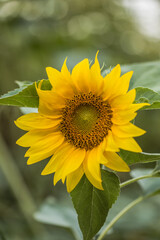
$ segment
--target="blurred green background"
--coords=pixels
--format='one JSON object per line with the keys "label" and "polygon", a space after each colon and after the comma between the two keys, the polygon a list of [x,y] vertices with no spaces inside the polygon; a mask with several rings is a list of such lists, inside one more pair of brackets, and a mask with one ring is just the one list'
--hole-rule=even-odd
{"label": "blurred green background", "polygon": [[[68,56],[67,62],[70,69],[77,63],[84,58],[94,59],[97,50],[100,50],[99,57],[100,62],[105,68],[116,65],[117,63],[124,64],[139,62],[151,61],[160,59],[160,1],[156,0],[87,0],[45,0],[41,1],[31,0],[0,0],[0,95],[17,87],[14,80],[25,81],[35,81],[41,79],[46,78],[45,67],[50,66],[60,69],[65,57]],[[1,106],[0,109],[0,186],[0,240],[18,240],[25,239],[54,240],[73,239],[69,231],[58,227],[54,227],[48,224],[44,225],[37,222],[31,218],[32,214],[49,195],[70,205],[71,204],[67,197],[65,187],[59,182],[55,188],[52,184],[52,176],[41,177],[40,173],[47,161],[31,166],[27,166],[24,156],[25,150],[15,145],[16,140],[24,133],[14,125],[14,120],[22,114],[18,108],[14,107]],[[110,240],[160,240],[160,234],[159,228],[160,224],[157,213],[159,211],[160,201],[156,198],[147,203],[142,204],[139,211],[134,211],[124,218],[124,222],[119,223],[109,237]],[[160,152],[160,112],[156,110],[150,111],[140,112],[136,120],[138,125],[147,130],[147,134],[138,139],[144,151],[149,152]],[[138,185],[134,185],[131,190],[127,188],[123,194],[123,203],[127,203],[129,199],[137,196],[142,191]],[[127,176],[121,175],[124,180]]]}

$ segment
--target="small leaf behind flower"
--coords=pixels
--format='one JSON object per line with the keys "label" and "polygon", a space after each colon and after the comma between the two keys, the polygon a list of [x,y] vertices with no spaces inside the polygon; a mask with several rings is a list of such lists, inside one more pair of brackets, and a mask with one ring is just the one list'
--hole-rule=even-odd
{"label": "small leaf behind flower", "polygon": [[148,88],[141,87],[137,87],[139,88],[136,88],[136,96],[135,103],[150,103],[150,106],[147,106],[142,109],[160,109],[160,95],[159,93],[152,90]]}
{"label": "small leaf behind flower", "polygon": [[[26,82],[17,82],[17,83],[19,86],[20,87],[16,89],[5,94],[0,97],[0,104],[3,105],[9,105],[23,107],[29,107],[38,108],[39,102],[39,98],[36,91],[35,84],[35,83],[28,82],[24,81]],[[50,90],[51,88],[51,86],[48,80],[43,80],[42,89],[45,90]]]}
{"label": "small leaf behind flower", "polygon": [[81,230],[83,234],[84,240],[91,240],[100,229],[103,225],[105,221],[108,214],[109,209],[113,206],[112,205],[116,200],[119,194],[120,189],[119,184],[119,180],[117,176],[112,172],[106,171],[107,170],[103,170],[101,171],[102,175],[102,180],[104,191],[100,190],[99,190],[92,185],[84,175],[80,182],[76,187],[71,193],[71,195],[73,203],[78,215],[78,219]]}

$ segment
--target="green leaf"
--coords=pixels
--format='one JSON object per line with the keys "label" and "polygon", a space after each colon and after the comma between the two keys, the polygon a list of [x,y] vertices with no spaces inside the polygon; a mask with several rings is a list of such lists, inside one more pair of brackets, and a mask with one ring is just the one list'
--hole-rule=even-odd
{"label": "green leaf", "polygon": [[61,227],[64,228],[70,229],[74,236],[77,240],[81,239],[82,237],[78,224],[76,214],[73,208],[64,202],[62,201],[58,201],[52,197],[50,197],[46,199],[46,200],[41,206],[39,210],[34,214],[34,218],[38,221],[43,223]]}
{"label": "green leaf", "polygon": [[91,240],[100,229],[103,225],[108,214],[108,212],[112,205],[116,200],[119,194],[120,189],[119,186],[119,180],[117,176],[112,172],[106,171],[107,170],[102,170],[102,180],[104,191],[98,189],[94,187],[93,186],[84,175],[80,182],[76,187],[71,193],[71,195],[73,203],[78,215],[78,219],[81,230],[83,234],[84,240]]}
{"label": "green leaf", "polygon": [[[0,104],[3,105],[10,105],[22,107],[30,107],[37,108],[39,103],[39,98],[36,91],[35,87],[35,83],[25,82],[17,82],[20,87],[21,88],[16,89],[5,94],[0,97]],[[42,89],[45,90],[50,90],[51,88],[51,86],[48,80],[43,80]]]}
{"label": "green leaf", "polygon": [[143,163],[154,162],[160,160],[160,154],[156,153],[144,153],[146,152],[139,153],[131,152],[123,150],[121,150],[120,153],[120,155],[125,162],[130,165],[138,163]]}
{"label": "green leaf", "polygon": [[152,105],[144,107],[143,109],[159,109],[160,107],[160,94],[148,88],[139,87],[137,88],[136,89],[136,96],[135,103],[149,103]]}
{"label": "green leaf", "polygon": [[160,91],[160,61],[155,61],[153,62],[139,63],[127,65],[122,66],[122,74],[129,71],[134,71],[133,76],[130,83],[130,89],[136,88],[139,87],[143,87],[152,89],[152,90],[157,92]]}

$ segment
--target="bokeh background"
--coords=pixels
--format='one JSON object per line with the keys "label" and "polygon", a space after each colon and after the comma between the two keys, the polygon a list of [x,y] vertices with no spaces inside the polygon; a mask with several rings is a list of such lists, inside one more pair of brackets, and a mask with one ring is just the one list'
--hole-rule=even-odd
{"label": "bokeh background", "polygon": [[[68,56],[67,62],[70,69],[81,60],[86,57],[92,60],[99,49],[99,61],[104,68],[116,65],[117,63],[126,64],[138,62],[154,61],[160,59],[160,0],[154,0],[78,0],[0,0],[0,95],[12,90],[17,87],[14,81],[34,81],[46,78],[45,67],[50,66],[60,69],[64,59]],[[37,210],[47,197],[51,196],[60,201],[62,200],[68,202],[65,187],[59,182],[56,187],[52,187],[52,175],[43,177],[39,174],[47,162],[43,162],[32,166],[27,166],[24,156],[25,150],[15,145],[16,140],[24,133],[14,125],[14,120],[22,114],[20,109],[14,107],[0,106],[0,240],[19,240],[24,239],[55,240],[72,239],[68,230],[37,222],[30,217],[35,210]],[[158,215],[160,204],[160,199],[154,198],[128,214],[116,227],[109,237],[110,240],[160,240],[160,220]],[[149,152],[160,152],[160,112],[156,110],[152,111],[142,111],[136,119],[138,125],[148,131],[146,135],[138,139],[144,151]],[[123,201],[124,205],[130,199],[137,196],[141,191],[140,187],[136,184],[130,189],[123,190]],[[122,179],[129,177],[121,175]]]}

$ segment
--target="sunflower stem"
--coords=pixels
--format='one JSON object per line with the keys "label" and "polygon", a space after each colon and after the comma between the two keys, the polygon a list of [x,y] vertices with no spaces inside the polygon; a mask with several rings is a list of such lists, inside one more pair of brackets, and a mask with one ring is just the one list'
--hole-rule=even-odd
{"label": "sunflower stem", "polygon": [[141,196],[139,197],[135,200],[133,201],[129,204],[116,215],[113,219],[106,227],[102,232],[100,235],[97,240],[102,240],[103,238],[108,232],[117,221],[126,213],[133,207],[144,200],[144,199],[149,198],[145,196]]}
{"label": "sunflower stem", "polygon": [[151,174],[147,174],[149,175],[146,175],[135,178],[128,180],[120,184],[120,188],[122,188],[128,185],[138,181],[139,180],[148,178],[155,177]]}

